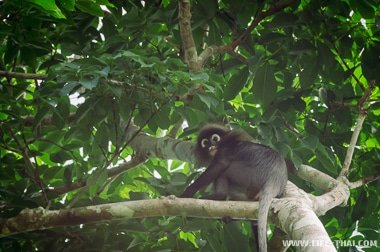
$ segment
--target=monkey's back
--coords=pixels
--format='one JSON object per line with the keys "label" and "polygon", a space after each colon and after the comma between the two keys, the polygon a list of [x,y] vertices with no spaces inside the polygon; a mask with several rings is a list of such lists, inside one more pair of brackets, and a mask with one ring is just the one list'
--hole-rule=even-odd
{"label": "monkey's back", "polygon": [[[229,168],[220,176],[228,179],[230,187],[230,196],[232,199],[245,200],[242,195],[246,195],[247,199],[257,199],[260,190],[270,190],[273,197],[281,196],[285,188],[288,178],[286,163],[283,157],[276,151],[267,146],[249,141],[241,141],[220,149],[218,155],[222,155],[229,158],[230,163]],[[268,184],[272,188],[266,188]],[[221,146],[227,146],[222,144]]]}

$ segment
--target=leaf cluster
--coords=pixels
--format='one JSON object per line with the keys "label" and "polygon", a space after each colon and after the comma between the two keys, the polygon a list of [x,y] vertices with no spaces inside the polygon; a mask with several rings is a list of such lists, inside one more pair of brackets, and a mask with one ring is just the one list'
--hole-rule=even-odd
{"label": "leaf cluster", "polygon": [[[152,159],[136,168],[113,178],[108,177],[108,169],[134,158],[136,154],[125,137],[125,129],[133,122],[140,130],[153,136],[162,136],[186,122],[186,128],[177,134],[183,140],[193,137],[196,129],[206,122],[227,122],[234,127],[241,127],[258,140],[273,147],[296,164],[307,163],[335,177],[339,174],[357,115],[357,106],[368,85],[375,85],[349,177],[353,181],[378,173],[380,156],[380,105],[380,17],[378,0],[346,1],[299,1],[264,19],[244,38],[234,52],[213,53],[202,72],[190,73],[184,61],[183,48],[179,30],[177,1],[55,0],[0,1],[0,71],[46,74],[45,80],[15,79],[0,75],[0,214],[2,218],[15,217],[23,208],[48,207],[54,209],[179,194],[195,175],[188,175],[193,166],[176,161]],[[217,221],[162,217],[116,223],[104,223],[29,233],[0,239],[0,248],[5,251],[56,250],[105,250],[151,251],[162,250],[189,251],[253,251],[249,224],[242,222],[223,224]],[[191,0],[193,36],[198,53],[211,46],[224,46],[236,41],[258,15],[274,6],[277,1]],[[353,191],[347,207],[335,209],[322,218],[332,239],[348,240],[357,230],[369,240],[379,240],[379,181]],[[293,177],[296,184],[309,192],[319,194],[318,189]],[[64,193],[58,193],[50,188],[65,188]]]}

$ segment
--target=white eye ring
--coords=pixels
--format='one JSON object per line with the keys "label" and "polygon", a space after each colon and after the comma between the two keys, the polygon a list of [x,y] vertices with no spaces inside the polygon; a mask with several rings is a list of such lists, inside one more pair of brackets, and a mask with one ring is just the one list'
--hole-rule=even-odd
{"label": "white eye ring", "polygon": [[213,134],[211,138],[211,141],[215,142],[219,142],[221,139],[219,135],[217,134]]}
{"label": "white eye ring", "polygon": [[202,148],[206,148],[209,142],[210,141],[206,138],[205,138],[201,140],[201,144]]}

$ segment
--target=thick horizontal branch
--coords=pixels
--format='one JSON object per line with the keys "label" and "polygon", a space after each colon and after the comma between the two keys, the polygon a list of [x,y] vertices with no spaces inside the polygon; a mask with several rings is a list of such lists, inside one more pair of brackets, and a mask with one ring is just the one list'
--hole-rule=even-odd
{"label": "thick horizontal branch", "polygon": [[5,220],[0,220],[0,237],[3,237],[29,231],[40,230],[63,226],[68,226],[105,221],[151,217],[168,216],[183,216],[203,218],[221,218],[229,216],[235,219],[257,219],[258,202],[221,201],[217,201],[193,199],[183,199],[170,196],[165,198],[148,200],[131,201],[68,209],[56,210],[46,210],[42,208],[30,209],[23,210],[18,216]]}
{"label": "thick horizontal branch", "polygon": [[[68,209],[56,210],[46,210],[42,208],[31,209],[27,209],[21,212],[18,216],[0,221],[0,237],[8,236],[30,231],[47,229],[51,228],[84,224],[96,223],[104,221],[125,220],[139,218],[169,216],[181,216],[214,219],[219,219],[228,216],[234,219],[245,219],[250,220],[257,219],[258,209],[259,203],[246,201],[218,201],[195,199],[186,199],[170,196],[165,198],[148,200],[131,201]],[[285,195],[285,198],[277,199],[273,201],[270,215],[270,219],[281,225],[279,226],[294,238],[310,240],[314,237],[324,241],[329,242],[329,238],[318,218],[311,209],[312,203],[308,198],[308,195],[291,183],[288,183]],[[334,251],[333,246],[331,248],[324,251]],[[305,218],[298,218],[301,214]],[[313,219],[312,223],[309,219]]]}

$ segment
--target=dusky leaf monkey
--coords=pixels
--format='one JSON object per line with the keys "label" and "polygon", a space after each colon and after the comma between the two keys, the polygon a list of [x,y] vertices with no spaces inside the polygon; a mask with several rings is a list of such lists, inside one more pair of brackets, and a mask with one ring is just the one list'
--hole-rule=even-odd
{"label": "dusky leaf monkey", "polygon": [[212,183],[214,190],[212,195],[204,197],[205,199],[220,200],[259,200],[258,227],[258,243],[260,252],[267,252],[267,220],[269,208],[273,198],[281,196],[285,188],[288,179],[287,166],[285,159],[276,151],[267,146],[255,142],[247,133],[242,130],[230,130],[222,126],[214,124],[208,124],[200,130],[196,145],[195,152],[197,159],[201,165],[207,166],[207,168],[193,183],[186,188],[181,197],[186,198],[193,197],[196,192],[202,188]]}

